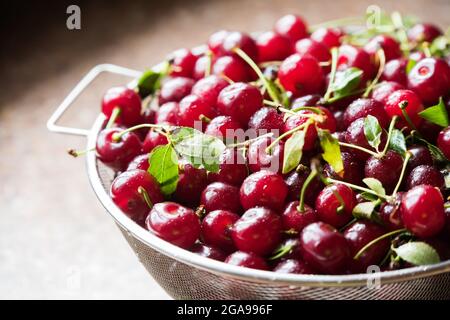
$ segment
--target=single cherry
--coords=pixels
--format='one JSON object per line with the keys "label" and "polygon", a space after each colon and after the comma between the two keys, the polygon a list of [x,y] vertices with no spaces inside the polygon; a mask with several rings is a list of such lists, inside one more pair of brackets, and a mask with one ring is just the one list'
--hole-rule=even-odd
{"label": "single cherry", "polygon": [[142,148],[143,152],[147,153],[151,152],[154,148],[160,145],[164,145],[168,144],[167,137],[161,133],[152,129],[150,130],[149,130],[146,136],[142,145]]}
{"label": "single cherry", "polygon": [[228,252],[235,250],[234,244],[231,238],[231,229],[235,223],[240,217],[235,213],[229,211],[223,210],[216,210],[212,211],[205,216],[202,222],[201,229],[201,235],[204,242],[209,245],[215,246],[219,248]]}
{"label": "single cherry", "polygon": [[450,159],[450,126],[441,131],[438,136],[437,141],[437,145],[447,159]]}
{"label": "single cherry", "polygon": [[417,167],[421,165],[427,165],[432,166],[433,164],[433,160],[431,154],[429,150],[426,146],[420,145],[412,145],[412,146],[408,148],[408,151],[411,155],[407,165],[407,170],[410,171],[416,167]]}
{"label": "single cherry", "polygon": [[414,168],[409,174],[406,180],[407,189],[411,189],[416,186],[424,184],[432,186],[442,190],[444,189],[445,183],[444,178],[440,171],[435,167],[431,165],[421,165]]}
{"label": "single cherry", "polygon": [[259,61],[261,62],[272,61],[279,61],[283,60],[292,53],[292,46],[290,40],[286,37],[270,31],[261,34],[257,37],[256,44],[257,44]]}
{"label": "single cherry", "polygon": [[253,253],[249,253],[240,251],[237,251],[230,255],[226,258],[225,263],[226,263],[237,266],[249,268],[254,269],[264,270],[268,271],[269,269],[268,265],[267,264],[264,259]]}
{"label": "single cherry", "polygon": [[390,117],[399,116],[401,121],[397,121],[397,127],[401,128],[405,126],[410,126],[406,120],[402,112],[402,107],[412,122],[414,126],[419,126],[422,120],[422,118],[417,114],[423,110],[423,106],[421,100],[417,94],[410,90],[398,90],[389,95],[386,101],[385,105],[385,109],[387,113]]}
{"label": "single cherry", "polygon": [[219,56],[223,54],[222,49],[222,45],[224,40],[228,34],[229,32],[225,30],[221,30],[214,33],[209,37],[208,42],[208,46],[209,50],[211,50],[214,55]]}
{"label": "single cherry", "polygon": [[155,122],[156,124],[177,125],[178,125],[179,119],[179,104],[176,102],[169,102],[160,106],[156,113]]}
{"label": "single cherry", "polygon": [[391,231],[392,231],[404,228],[402,218],[401,208],[401,204],[404,192],[397,192],[393,200],[388,202],[384,202],[380,207],[378,214],[379,218],[384,227]]}
{"label": "single cherry", "polygon": [[208,180],[212,182],[217,181],[230,184],[236,186],[240,186],[244,180],[248,175],[248,170],[246,160],[243,155],[242,151],[236,150],[238,149],[227,148],[222,153],[219,158],[219,173],[208,172]]}
{"label": "single cherry", "polygon": [[185,161],[181,161],[179,165],[180,172],[178,181],[177,188],[174,194],[174,200],[183,204],[187,205],[191,207],[195,207],[199,202],[201,193],[207,185],[207,173],[205,169],[197,169],[191,164]]}
{"label": "single cherry", "polygon": [[326,187],[321,191],[317,197],[315,206],[319,220],[327,223],[337,228],[343,227],[345,225],[352,219],[352,211],[356,204],[356,200],[355,195],[352,189],[342,184],[334,184]]}
{"label": "single cherry", "polygon": [[361,86],[364,87],[367,81],[373,78],[376,70],[375,66],[372,61],[371,57],[364,49],[360,48],[346,44],[339,47],[337,69],[341,71],[345,70],[351,67],[356,67],[363,71],[363,75],[361,83]]}
{"label": "single cherry", "polygon": [[228,82],[224,79],[216,75],[211,75],[200,80],[193,86],[192,90],[192,94],[196,95],[200,97],[211,105],[216,105],[217,98],[221,90],[227,86],[228,86]]}
{"label": "single cherry", "polygon": [[194,127],[197,122],[201,124],[203,120],[202,117],[211,118],[215,117],[215,111],[209,103],[201,98],[195,95],[188,95],[181,100],[179,104],[179,126]]}
{"label": "single cherry", "polygon": [[282,261],[277,264],[273,270],[273,271],[278,273],[299,274],[313,274],[313,272],[309,266],[307,264],[300,260],[291,259],[287,259]]}
{"label": "single cherry", "polygon": [[335,179],[345,181],[356,185],[360,185],[363,178],[364,166],[358,158],[353,154],[349,152],[341,151],[341,157],[343,164],[344,169],[342,177],[336,173],[332,167],[328,163],[324,167],[324,171],[327,176]]}
{"label": "single cherry", "polygon": [[372,156],[367,160],[364,169],[366,178],[374,178],[380,181],[387,192],[391,192],[394,188],[398,181],[400,177],[401,170],[403,165],[403,158],[396,152],[392,150],[389,150],[384,157],[380,158]]}
{"label": "single cherry", "polygon": [[407,60],[403,58],[398,58],[400,59],[394,59],[386,63],[385,67],[383,71],[381,79],[385,81],[390,81],[398,83],[404,86],[406,85],[407,81],[406,67],[408,62]]}
{"label": "single cherry", "polygon": [[169,59],[171,65],[170,74],[171,76],[175,76],[186,77],[192,78],[194,68],[197,58],[192,52],[187,49],[183,48],[175,51],[168,56],[168,61]]}
{"label": "single cherry", "polygon": [[244,61],[238,57],[234,56],[221,56],[214,62],[212,72],[215,75],[220,76],[224,76],[230,79],[235,82],[241,82],[239,81],[245,82],[250,79],[250,73],[248,65]]}
{"label": "single cherry", "polygon": [[235,32],[229,32],[224,38],[222,42],[221,55],[234,55],[234,49],[239,48],[247,54],[252,60],[257,61],[258,59],[258,49],[256,44],[254,40],[248,34],[241,32],[233,31]]}
{"label": "single cherry", "polygon": [[296,52],[300,54],[300,55],[304,55],[309,54],[320,62],[329,62],[331,59],[331,54],[328,48],[324,45],[319,42],[313,40],[308,38],[302,39],[296,42],[295,46]]}
{"label": "single cherry", "polygon": [[[375,152],[375,149],[370,146],[365,135],[364,130],[364,118],[359,118],[351,123],[347,129],[345,135],[345,139],[347,143],[359,146],[370,150]],[[368,153],[352,148],[345,148],[345,150],[352,153],[359,159],[364,161],[369,158],[370,155]],[[380,148],[383,148],[386,141],[386,134],[384,131],[381,136],[381,141]]]}
{"label": "single cherry", "polygon": [[189,78],[183,77],[175,77],[166,81],[162,84],[161,89],[159,95],[159,104],[163,104],[167,102],[179,102],[183,98],[189,94],[190,94],[192,88],[194,84],[194,80]]}
{"label": "single cherry", "polygon": [[426,23],[420,23],[415,25],[410,29],[408,31],[408,36],[409,40],[416,42],[423,42],[425,41],[431,43],[434,39],[443,34],[441,30],[436,26],[432,24]]}
{"label": "single cherry", "polygon": [[378,121],[383,128],[387,128],[389,123],[389,119],[387,114],[382,103],[374,99],[368,98],[361,98],[352,102],[346,109],[344,115],[344,125],[347,127],[354,121],[360,118],[364,118],[370,115],[374,116]]}
{"label": "single cherry", "polygon": [[307,37],[308,33],[306,24],[302,18],[296,15],[290,14],[284,16],[277,21],[274,27],[275,32],[280,35],[286,36],[293,43],[298,40]]}
{"label": "single cherry", "polygon": [[[285,182],[288,187],[289,192],[288,194],[288,198],[291,202],[298,199],[303,185],[310,172],[308,168],[304,166],[300,166],[297,170],[290,172],[285,178]],[[321,181],[317,177],[311,181],[308,187],[307,191],[305,195],[305,203],[313,207],[317,196],[324,187]]]}
{"label": "single cherry", "polygon": [[236,136],[236,130],[242,130],[241,124],[229,116],[219,116],[212,119],[208,124],[205,130],[205,134],[213,136],[223,140],[232,142]]}
{"label": "single cherry", "polygon": [[207,212],[218,210],[226,210],[240,214],[241,210],[239,188],[231,185],[220,182],[214,182],[206,187],[202,192],[201,197],[200,204],[203,205]]}
{"label": "single cherry", "polygon": [[214,58],[207,55],[201,55],[197,60],[194,67],[192,76],[194,80],[199,80],[205,77],[208,68],[212,67],[212,63],[214,60]]}
{"label": "single cherry", "polygon": [[402,56],[402,53],[400,48],[400,44],[393,38],[387,35],[377,35],[370,40],[364,47],[365,51],[374,56],[375,56],[377,52],[380,48],[383,49],[386,61],[389,61],[393,59],[396,59]]}
{"label": "single cherry", "polygon": [[270,150],[266,150],[271,143],[274,142],[274,138],[270,137],[262,137],[251,143],[249,146],[247,153],[248,166],[251,172],[256,172],[265,169],[274,172],[281,172],[282,170],[283,159],[284,151],[284,142],[280,141],[273,146]]}
{"label": "single cherry", "polygon": [[287,204],[281,215],[282,222],[283,226],[283,230],[288,231],[294,231],[298,234],[308,225],[318,220],[318,216],[315,210],[307,205],[306,204],[302,212],[299,209],[299,201],[292,201]]}
{"label": "single cherry", "polygon": [[136,156],[128,165],[126,171],[136,170],[137,169],[147,171],[150,165],[149,162],[149,155],[147,154],[143,154]]}
{"label": "single cherry", "polygon": [[218,248],[200,243],[195,243],[191,249],[190,248],[191,252],[192,252],[201,256],[204,257],[220,261],[224,261],[225,260],[227,256],[225,252],[224,252]]}
{"label": "single cherry", "polygon": [[126,126],[132,126],[137,124],[141,122],[141,100],[138,94],[134,90],[124,87],[113,87],[107,91],[103,97],[102,102],[102,112],[108,119],[112,114],[115,108],[119,108],[120,112],[116,120],[116,123],[125,125]]}
{"label": "single cherry", "polygon": [[406,88],[402,85],[396,82],[388,81],[382,81],[384,82],[379,83],[379,85],[374,88],[371,94],[371,97],[376,100],[384,104],[385,104],[389,95],[398,90],[401,90]]}
{"label": "single cherry", "polygon": [[276,135],[280,134],[284,126],[283,115],[273,108],[267,107],[263,107],[254,113],[250,119],[248,124],[248,128],[255,130],[258,136],[265,133],[272,132]]}
{"label": "single cherry", "polygon": [[341,39],[344,35],[343,31],[341,29],[333,27],[329,28],[325,28],[321,27],[314,31],[311,35],[311,39],[312,39],[320,43],[321,43],[330,49],[334,47],[339,47],[341,44]]}

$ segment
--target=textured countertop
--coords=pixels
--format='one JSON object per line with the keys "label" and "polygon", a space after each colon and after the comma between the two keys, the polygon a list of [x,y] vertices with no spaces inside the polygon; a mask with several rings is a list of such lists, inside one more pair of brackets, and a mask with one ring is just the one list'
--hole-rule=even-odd
{"label": "textured countertop", "polygon": [[[145,1],[127,2],[98,2],[81,4],[81,30],[69,31],[66,27],[66,14],[64,8],[47,13],[44,7],[37,12],[31,30],[1,30],[10,35],[6,46],[2,45],[0,64],[2,75],[0,94],[0,182],[0,298],[75,298],[100,299],[105,298],[166,299],[170,298],[145,271],[109,216],[105,213],[89,186],[83,159],[73,159],[64,154],[68,147],[83,148],[85,142],[83,138],[50,134],[44,126],[49,115],[81,77],[94,65],[107,62],[138,69],[143,69],[163,59],[167,53],[177,48],[195,46],[205,41],[210,33],[221,28],[250,31],[270,29],[277,17],[292,12],[300,14],[311,24],[330,19],[364,14],[366,7],[375,2],[386,10],[396,10],[417,15],[425,21],[431,21],[445,28],[450,25],[450,4],[449,0],[383,1],[264,1],[260,0],[186,1],[166,1],[164,6]],[[102,94],[110,85],[124,83],[126,79],[115,77],[101,77],[78,101],[71,112],[64,120],[65,124],[88,128],[99,111],[99,102]],[[44,18],[50,14],[52,23],[41,23]]]}

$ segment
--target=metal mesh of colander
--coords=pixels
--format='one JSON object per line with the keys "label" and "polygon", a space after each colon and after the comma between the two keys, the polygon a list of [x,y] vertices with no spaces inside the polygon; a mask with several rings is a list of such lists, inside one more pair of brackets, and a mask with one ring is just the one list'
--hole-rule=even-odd
{"label": "metal mesh of colander", "polygon": [[[450,299],[450,261],[443,262],[430,266],[417,267],[401,270],[370,274],[336,276],[280,274],[232,266],[202,257],[172,245],[158,238],[137,225],[123,214],[114,204],[108,195],[113,173],[96,159],[95,153],[88,153],[87,160],[89,180],[97,196],[104,207],[114,219],[126,239],[146,269],[168,294],[177,299],[378,299]],[[97,135],[104,122],[103,116],[99,116],[88,136],[88,148],[94,147]],[[378,282],[379,286],[370,285]]]}

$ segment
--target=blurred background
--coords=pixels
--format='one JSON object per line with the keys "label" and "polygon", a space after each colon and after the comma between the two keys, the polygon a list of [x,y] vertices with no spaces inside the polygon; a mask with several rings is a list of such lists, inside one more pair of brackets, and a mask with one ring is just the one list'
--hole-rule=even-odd
{"label": "blurred background", "polygon": [[[205,42],[210,34],[219,29],[253,31],[270,29],[277,18],[287,13],[299,13],[310,24],[350,16],[363,16],[368,5],[375,4],[387,11],[398,10],[405,14],[417,15],[421,20],[435,23],[445,29],[450,25],[450,0],[383,1],[255,0],[75,1],[21,1],[3,0],[0,5],[0,83],[0,234],[0,298],[75,299],[164,299],[170,298],[148,275],[97,200],[89,185],[83,159],[72,159],[64,153],[69,147],[84,149],[85,138],[50,134],[45,127],[46,120],[71,89],[88,70],[99,63],[112,63],[142,70],[164,59],[168,52],[181,47],[191,47]],[[109,86],[126,83],[129,79],[102,76],[83,94],[62,123],[88,129],[98,113],[102,94]],[[68,30],[66,26],[67,6],[77,4],[81,10],[81,30]]]}

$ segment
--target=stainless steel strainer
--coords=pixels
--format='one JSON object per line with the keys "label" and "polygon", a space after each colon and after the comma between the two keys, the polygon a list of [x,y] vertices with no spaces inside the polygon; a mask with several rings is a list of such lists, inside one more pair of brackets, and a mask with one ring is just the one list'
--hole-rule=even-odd
{"label": "stainless steel strainer", "polygon": [[[95,153],[91,152],[86,156],[88,176],[93,189],[102,205],[115,221],[127,241],[147,270],[168,294],[177,299],[378,299],[450,299],[450,260],[433,265],[417,267],[394,271],[338,276],[281,274],[238,267],[202,257],[165,242],[134,223],[115,206],[108,194],[113,177],[113,172],[97,160]],[[81,92],[102,72],[108,72],[125,75],[135,78],[139,76],[141,72],[113,65],[105,64],[96,66],[80,81],[51,117],[47,124],[49,130],[54,132],[87,136],[87,149],[94,148],[97,136],[105,121],[104,115],[99,115],[90,130],[64,127],[55,124]],[[131,82],[128,86],[133,86],[136,82]]]}

